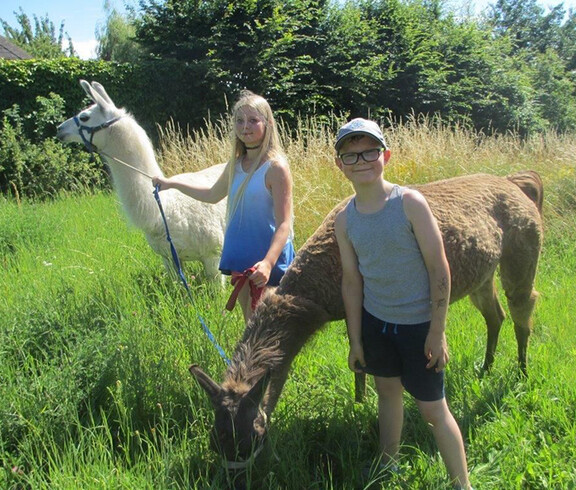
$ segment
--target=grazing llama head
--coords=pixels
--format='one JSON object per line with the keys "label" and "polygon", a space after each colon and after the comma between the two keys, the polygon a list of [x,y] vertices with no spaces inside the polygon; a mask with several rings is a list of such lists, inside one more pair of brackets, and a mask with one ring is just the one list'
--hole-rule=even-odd
{"label": "grazing llama head", "polygon": [[[240,469],[249,464],[262,448],[268,431],[268,419],[276,405],[294,358],[308,339],[328,321],[329,317],[324,308],[304,297],[280,294],[270,291],[262,299],[248,323],[242,338],[238,343],[222,384],[216,383],[196,365],[190,366],[190,371],[207,394],[215,411],[212,441],[213,447],[223,455],[227,469]],[[291,279],[285,275],[281,287],[286,287]]]}
{"label": "grazing llama head", "polygon": [[229,469],[241,469],[248,465],[251,459],[259,453],[263,446],[267,431],[267,417],[260,405],[270,380],[270,374],[268,370],[251,388],[247,383],[228,380],[221,387],[196,365],[191,365],[190,371],[208,395],[215,410],[215,419],[211,437],[212,448],[223,456],[225,466]]}

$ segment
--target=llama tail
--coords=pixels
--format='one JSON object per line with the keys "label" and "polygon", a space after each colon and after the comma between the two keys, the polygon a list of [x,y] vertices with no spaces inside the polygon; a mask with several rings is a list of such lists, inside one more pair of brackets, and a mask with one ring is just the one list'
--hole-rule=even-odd
{"label": "llama tail", "polygon": [[543,201],[543,183],[539,174],[532,170],[520,172],[507,176],[508,179],[519,187],[530,200],[532,200],[537,207],[540,215],[542,215]]}

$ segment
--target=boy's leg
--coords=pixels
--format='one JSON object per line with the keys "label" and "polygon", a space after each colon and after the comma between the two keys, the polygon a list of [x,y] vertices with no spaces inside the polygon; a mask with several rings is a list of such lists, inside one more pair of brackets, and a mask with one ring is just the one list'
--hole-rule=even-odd
{"label": "boy's leg", "polygon": [[468,472],[464,445],[460,429],[450,411],[445,398],[439,400],[428,402],[416,400],[417,405],[424,419],[430,426],[440,453],[443,459],[453,484],[462,488],[469,488]]}
{"label": "boy's leg", "polygon": [[380,443],[380,448],[382,452],[382,463],[385,464],[395,460],[399,449],[403,424],[403,388],[400,377],[392,377],[388,378],[374,376],[376,389],[378,396],[378,412]]}

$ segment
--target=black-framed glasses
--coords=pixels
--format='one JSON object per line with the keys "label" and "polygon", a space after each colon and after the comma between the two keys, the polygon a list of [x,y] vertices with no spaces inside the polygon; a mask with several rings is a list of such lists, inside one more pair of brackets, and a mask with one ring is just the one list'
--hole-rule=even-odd
{"label": "black-framed glasses", "polygon": [[355,165],[359,161],[360,157],[366,162],[372,162],[377,160],[385,149],[381,147],[379,148],[369,149],[362,152],[356,153],[354,152],[339,154],[340,159],[344,165]]}

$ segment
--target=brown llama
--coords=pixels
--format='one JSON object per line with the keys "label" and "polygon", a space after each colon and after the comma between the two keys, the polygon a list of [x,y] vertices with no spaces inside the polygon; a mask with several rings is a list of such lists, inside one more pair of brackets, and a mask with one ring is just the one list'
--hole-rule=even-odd
{"label": "brown llama", "polygon": [[[298,252],[293,263],[275,291],[269,292],[258,306],[235,350],[232,361],[226,372],[224,382],[220,385],[214,381],[195,364],[189,369],[208,394],[216,411],[212,441],[233,469],[242,467],[254,449],[260,448],[267,430],[267,419],[274,409],[294,358],[311,336],[327,322],[344,318],[345,314],[341,294],[341,263],[333,228],[335,214],[347,203],[347,199],[335,208]],[[486,320],[488,336],[483,369],[489,369],[493,362],[499,333],[505,314],[498,300],[494,282],[495,271],[499,265],[502,286],[505,292],[517,339],[519,368],[525,373],[527,344],[531,328],[531,316],[537,295],[533,287],[542,241],[541,215],[543,198],[542,181],[536,172],[528,171],[505,177],[478,174],[439,181],[415,187],[426,197],[441,229],[452,278],[451,303],[468,295]],[[361,385],[365,377],[360,375]]]}

